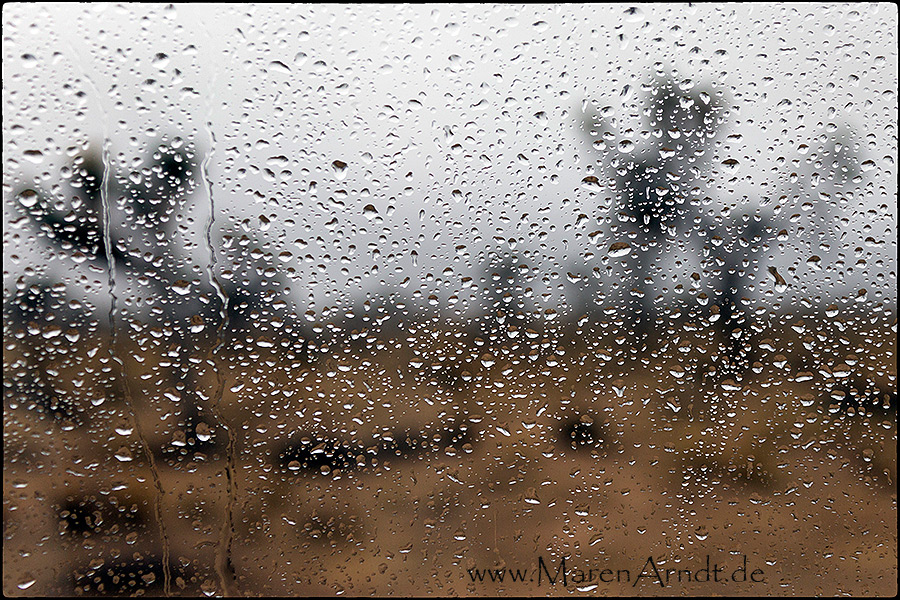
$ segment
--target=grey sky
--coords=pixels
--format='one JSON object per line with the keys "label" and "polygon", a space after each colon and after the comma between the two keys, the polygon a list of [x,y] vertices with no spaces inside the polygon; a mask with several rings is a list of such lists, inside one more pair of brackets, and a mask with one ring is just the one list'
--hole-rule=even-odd
{"label": "grey sky", "polygon": [[[794,161],[821,150],[827,138],[849,129],[859,144],[860,161],[873,161],[850,200],[824,217],[830,224],[826,233],[803,226],[825,206],[815,194],[808,210],[795,204],[781,208],[792,238],[764,255],[758,279],[765,283],[767,264],[787,269],[807,295],[850,296],[862,285],[893,303],[896,297],[897,9],[890,4],[766,5],[740,5],[536,6],[337,6],[178,5],[171,10],[158,6],[4,5],[4,219],[10,220],[10,191],[44,170],[49,186],[75,141],[108,139],[122,169],[145,155],[147,140],[174,133],[213,149],[209,169],[216,208],[216,229],[233,221],[254,229],[266,218],[275,253],[292,252],[295,300],[331,304],[357,297],[384,282],[389,290],[411,277],[409,288],[446,298],[459,290],[461,277],[479,275],[478,252],[520,237],[516,252],[534,251],[533,267],[562,278],[574,268],[592,269],[587,234],[603,227],[598,193],[580,184],[599,158],[579,135],[582,101],[612,108],[616,133],[639,141],[641,86],[662,62],[684,85],[720,88],[736,106],[721,145],[710,157],[715,209],[779,205],[769,194],[788,180]],[[202,266],[208,199],[200,192],[186,237],[196,244],[191,260]],[[833,263],[842,252],[851,271],[836,279],[836,269],[811,270],[805,260],[814,253]],[[5,266],[4,285],[8,288],[29,261]],[[557,302],[560,280],[551,279],[545,303]],[[41,245],[21,240],[16,253],[28,257]],[[722,172],[721,162],[733,158],[741,164],[736,174]],[[37,164],[22,159],[25,150],[39,150],[44,158]],[[582,212],[591,217],[587,225],[573,227]],[[346,173],[335,172],[333,161],[347,163]],[[371,203],[378,217],[363,213]]]}

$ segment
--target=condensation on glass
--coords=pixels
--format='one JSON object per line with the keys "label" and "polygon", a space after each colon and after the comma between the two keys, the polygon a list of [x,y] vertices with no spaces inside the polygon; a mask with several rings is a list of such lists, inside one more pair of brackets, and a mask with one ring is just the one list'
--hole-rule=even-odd
{"label": "condensation on glass", "polygon": [[8,595],[540,595],[579,592],[612,594],[891,595],[897,592],[897,9],[891,5],[633,5],[497,6],[11,5],[3,8],[3,592]]}

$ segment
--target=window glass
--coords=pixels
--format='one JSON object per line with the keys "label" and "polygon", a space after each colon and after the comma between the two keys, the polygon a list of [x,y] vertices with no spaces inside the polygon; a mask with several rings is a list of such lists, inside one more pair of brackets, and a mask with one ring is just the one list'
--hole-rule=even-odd
{"label": "window glass", "polygon": [[3,593],[10,595],[544,595],[551,594],[894,595],[897,590],[897,9],[888,3],[842,5],[300,5],[6,4],[3,9]]}

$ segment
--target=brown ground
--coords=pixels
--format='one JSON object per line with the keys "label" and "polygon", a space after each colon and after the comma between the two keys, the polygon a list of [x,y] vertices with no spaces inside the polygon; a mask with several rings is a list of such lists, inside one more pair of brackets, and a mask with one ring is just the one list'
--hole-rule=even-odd
{"label": "brown ground", "polygon": [[[410,341],[402,337],[377,350],[350,344],[314,362],[298,363],[276,348],[231,349],[216,362],[227,377],[220,410],[235,434],[234,591],[246,595],[562,595],[577,590],[598,595],[894,595],[897,591],[896,397],[891,411],[877,407],[896,387],[896,332],[889,329],[842,332],[847,352],[859,356],[846,380],[859,388],[867,380],[875,409],[849,414],[822,393],[835,387],[846,356],[802,358],[802,336],[829,327],[807,322],[807,331],[783,330],[761,334],[793,348],[782,364],[777,351],[760,350],[761,371],[727,372],[714,340],[688,332],[639,355],[618,357],[615,337],[589,348],[577,339],[551,345],[533,360],[509,346],[492,348],[493,366],[480,363],[486,348],[472,348],[448,331]],[[91,412],[91,421],[68,424],[7,393],[4,421],[4,594],[165,593],[153,476],[136,431],[129,433],[129,403],[106,390],[111,399]],[[131,401],[157,464],[173,595],[220,594],[229,569],[218,560],[227,503],[225,431],[213,430],[214,446],[177,456],[173,445],[174,401],[159,388],[155,374],[166,370],[160,351],[148,348],[143,363],[126,361]],[[750,571],[761,568],[764,583],[673,582],[666,588],[647,577],[631,586],[651,555],[659,569],[701,569],[707,557],[733,571],[746,555]],[[84,359],[40,363],[59,387],[82,403],[101,394],[104,364],[84,340]],[[346,444],[366,465],[350,469],[303,468],[277,455],[302,437]],[[519,568],[535,576],[539,558],[554,572],[565,555],[568,585],[539,582],[472,582],[468,569]],[[216,375],[197,361],[197,388],[214,397]],[[28,360],[20,343],[5,357],[6,378]],[[604,568],[630,571],[631,583],[600,582]],[[401,446],[400,456],[387,452],[383,436],[390,433]],[[574,430],[583,444],[573,447],[564,428],[581,421]],[[469,431],[464,439],[449,440],[447,430]],[[86,364],[101,375],[84,376]],[[578,581],[593,569],[594,581]],[[206,422],[215,423],[207,405]]]}

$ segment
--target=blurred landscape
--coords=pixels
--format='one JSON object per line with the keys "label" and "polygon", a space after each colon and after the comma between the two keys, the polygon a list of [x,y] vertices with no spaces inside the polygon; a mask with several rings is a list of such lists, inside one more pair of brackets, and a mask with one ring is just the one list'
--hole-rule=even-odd
{"label": "blurred landscape", "polygon": [[[85,7],[53,10],[4,7],[4,594],[11,595],[564,595],[893,595],[897,594],[896,10],[887,6],[767,8],[798,35],[777,38],[780,59],[745,45],[768,20],[738,8],[688,7],[290,7],[288,18],[275,19],[272,7]],[[473,578],[474,570],[531,569],[546,563],[638,571],[650,555],[664,569],[693,569],[706,558],[763,569],[764,583],[681,583],[570,581],[568,585]],[[776,95],[777,74],[808,81],[809,96]],[[837,79],[793,67],[801,54],[808,64],[840,62]],[[757,78],[728,61],[753,57],[771,66]],[[36,29],[49,37],[40,53],[27,36]],[[858,105],[833,97],[836,79]],[[825,28],[809,33],[805,10]],[[848,23],[868,34],[849,39]]]}

